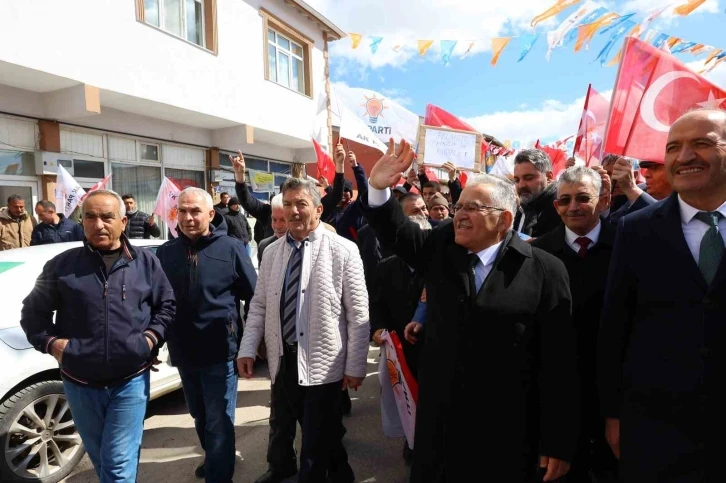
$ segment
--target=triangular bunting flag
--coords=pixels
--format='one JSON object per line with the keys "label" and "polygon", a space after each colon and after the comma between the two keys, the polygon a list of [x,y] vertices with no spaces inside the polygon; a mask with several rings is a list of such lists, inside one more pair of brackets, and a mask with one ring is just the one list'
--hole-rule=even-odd
{"label": "triangular bunting flag", "polygon": [[352,45],[352,49],[357,49],[362,39],[362,35],[361,34],[353,33],[349,33]]}
{"label": "triangular bunting flag", "polygon": [[682,16],[687,16],[704,3],[705,3],[705,0],[690,0],[685,3],[675,8],[674,12]]}
{"label": "triangular bunting flag", "polygon": [[440,40],[441,56],[442,60],[447,66],[450,61],[453,51],[457,44],[457,41],[453,40]]}
{"label": "triangular bunting flag", "polygon": [[507,37],[503,38],[492,38],[492,51],[493,55],[491,61],[491,65],[494,66],[497,64],[499,57],[504,49],[511,40],[511,37]]}
{"label": "triangular bunting flag", "polygon": [[382,37],[371,37],[370,48],[372,53],[375,54],[377,51],[383,39]]}
{"label": "triangular bunting flag", "polygon": [[547,10],[541,14],[533,18],[531,22],[531,26],[534,27],[539,23],[558,14],[564,10],[580,2],[582,0],[557,0],[556,4],[551,7]]}
{"label": "triangular bunting flag", "polygon": [[418,46],[418,50],[421,57],[423,57],[429,49],[433,44],[435,40],[418,40],[417,42]]}

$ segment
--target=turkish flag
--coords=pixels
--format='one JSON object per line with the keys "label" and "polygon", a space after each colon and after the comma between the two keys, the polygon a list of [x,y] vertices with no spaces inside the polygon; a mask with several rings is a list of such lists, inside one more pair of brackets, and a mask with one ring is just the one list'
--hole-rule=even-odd
{"label": "turkish flag", "polygon": [[[444,127],[466,131],[475,132],[479,132],[478,130],[454,115],[432,104],[427,104],[425,114],[424,125],[440,127]],[[486,141],[482,140],[481,153],[481,160],[485,159],[487,150],[490,148]]]}
{"label": "turkish flag", "polygon": [[535,144],[535,148],[543,151],[550,157],[552,164],[552,170],[554,175],[557,176],[565,167],[567,157],[565,151],[557,147],[558,144],[564,146],[564,141],[556,142],[556,146],[544,145],[546,146],[541,145],[539,139]]}
{"label": "turkish flag", "polygon": [[437,182],[441,181],[439,179],[432,169],[428,167],[425,167],[425,173],[429,181]]}
{"label": "turkish flag", "polygon": [[466,172],[461,172],[459,176],[459,181],[461,185],[462,189],[465,188],[468,180],[468,176]]}
{"label": "turkish flag", "polygon": [[587,166],[599,164],[604,156],[602,151],[608,114],[610,109],[610,103],[590,85],[589,85],[575,143],[574,154],[585,162]]}
{"label": "turkish flag", "polygon": [[643,161],[664,162],[666,144],[669,128],[679,117],[692,108],[702,107],[720,109],[726,101],[726,92],[690,70],[673,56],[633,37],[628,37],[624,46],[624,53],[616,80],[606,132],[605,153],[617,154],[635,158]]}
{"label": "turkish flag", "polygon": [[328,154],[325,152],[317,141],[313,139],[314,146],[317,162],[317,178],[324,177],[331,186],[335,176],[335,164]]}

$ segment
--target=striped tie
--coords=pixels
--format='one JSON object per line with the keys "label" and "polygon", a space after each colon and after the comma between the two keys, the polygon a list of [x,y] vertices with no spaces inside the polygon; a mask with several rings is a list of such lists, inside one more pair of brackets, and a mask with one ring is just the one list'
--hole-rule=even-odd
{"label": "striped tie", "polygon": [[302,243],[299,248],[294,246],[288,265],[290,267],[284,294],[284,302],[282,308],[282,312],[283,316],[282,321],[283,336],[285,341],[290,344],[297,341],[296,330],[296,319],[298,295],[298,291],[302,268]]}

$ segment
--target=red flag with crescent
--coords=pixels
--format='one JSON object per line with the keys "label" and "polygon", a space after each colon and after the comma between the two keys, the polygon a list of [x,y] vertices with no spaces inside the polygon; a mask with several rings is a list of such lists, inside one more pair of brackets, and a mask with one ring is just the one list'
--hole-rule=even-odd
{"label": "red flag with crescent", "polygon": [[645,161],[664,162],[666,141],[670,127],[678,118],[692,108],[702,108],[723,109],[726,105],[726,92],[695,73],[673,56],[634,37],[628,37],[623,48],[623,54],[615,84],[606,132],[605,153],[622,155]]}
{"label": "red flag with crescent", "polygon": [[575,143],[574,151],[574,155],[585,161],[586,165],[598,165],[603,158],[602,149],[610,103],[590,85],[589,85]]}

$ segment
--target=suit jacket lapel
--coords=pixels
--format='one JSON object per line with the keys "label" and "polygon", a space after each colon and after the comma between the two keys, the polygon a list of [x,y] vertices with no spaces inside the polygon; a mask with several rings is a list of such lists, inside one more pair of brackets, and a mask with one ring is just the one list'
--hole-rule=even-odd
{"label": "suit jacket lapel", "polygon": [[476,296],[475,304],[481,306],[485,305],[487,294],[487,289],[490,285],[498,283],[503,276],[505,280],[502,285],[508,286],[516,274],[523,261],[522,257],[513,256],[512,251],[528,257],[531,256],[531,246],[522,240],[510,230],[505,239],[502,245],[489,274],[480,288]]}
{"label": "suit jacket lapel", "polygon": [[653,229],[660,234],[660,237],[670,250],[665,252],[668,258],[662,261],[665,263],[673,263],[675,273],[682,273],[694,279],[704,291],[707,289],[706,283],[696,262],[686,242],[683,232],[681,221],[680,210],[677,193],[673,192],[669,197],[659,208],[655,214],[653,225]]}

